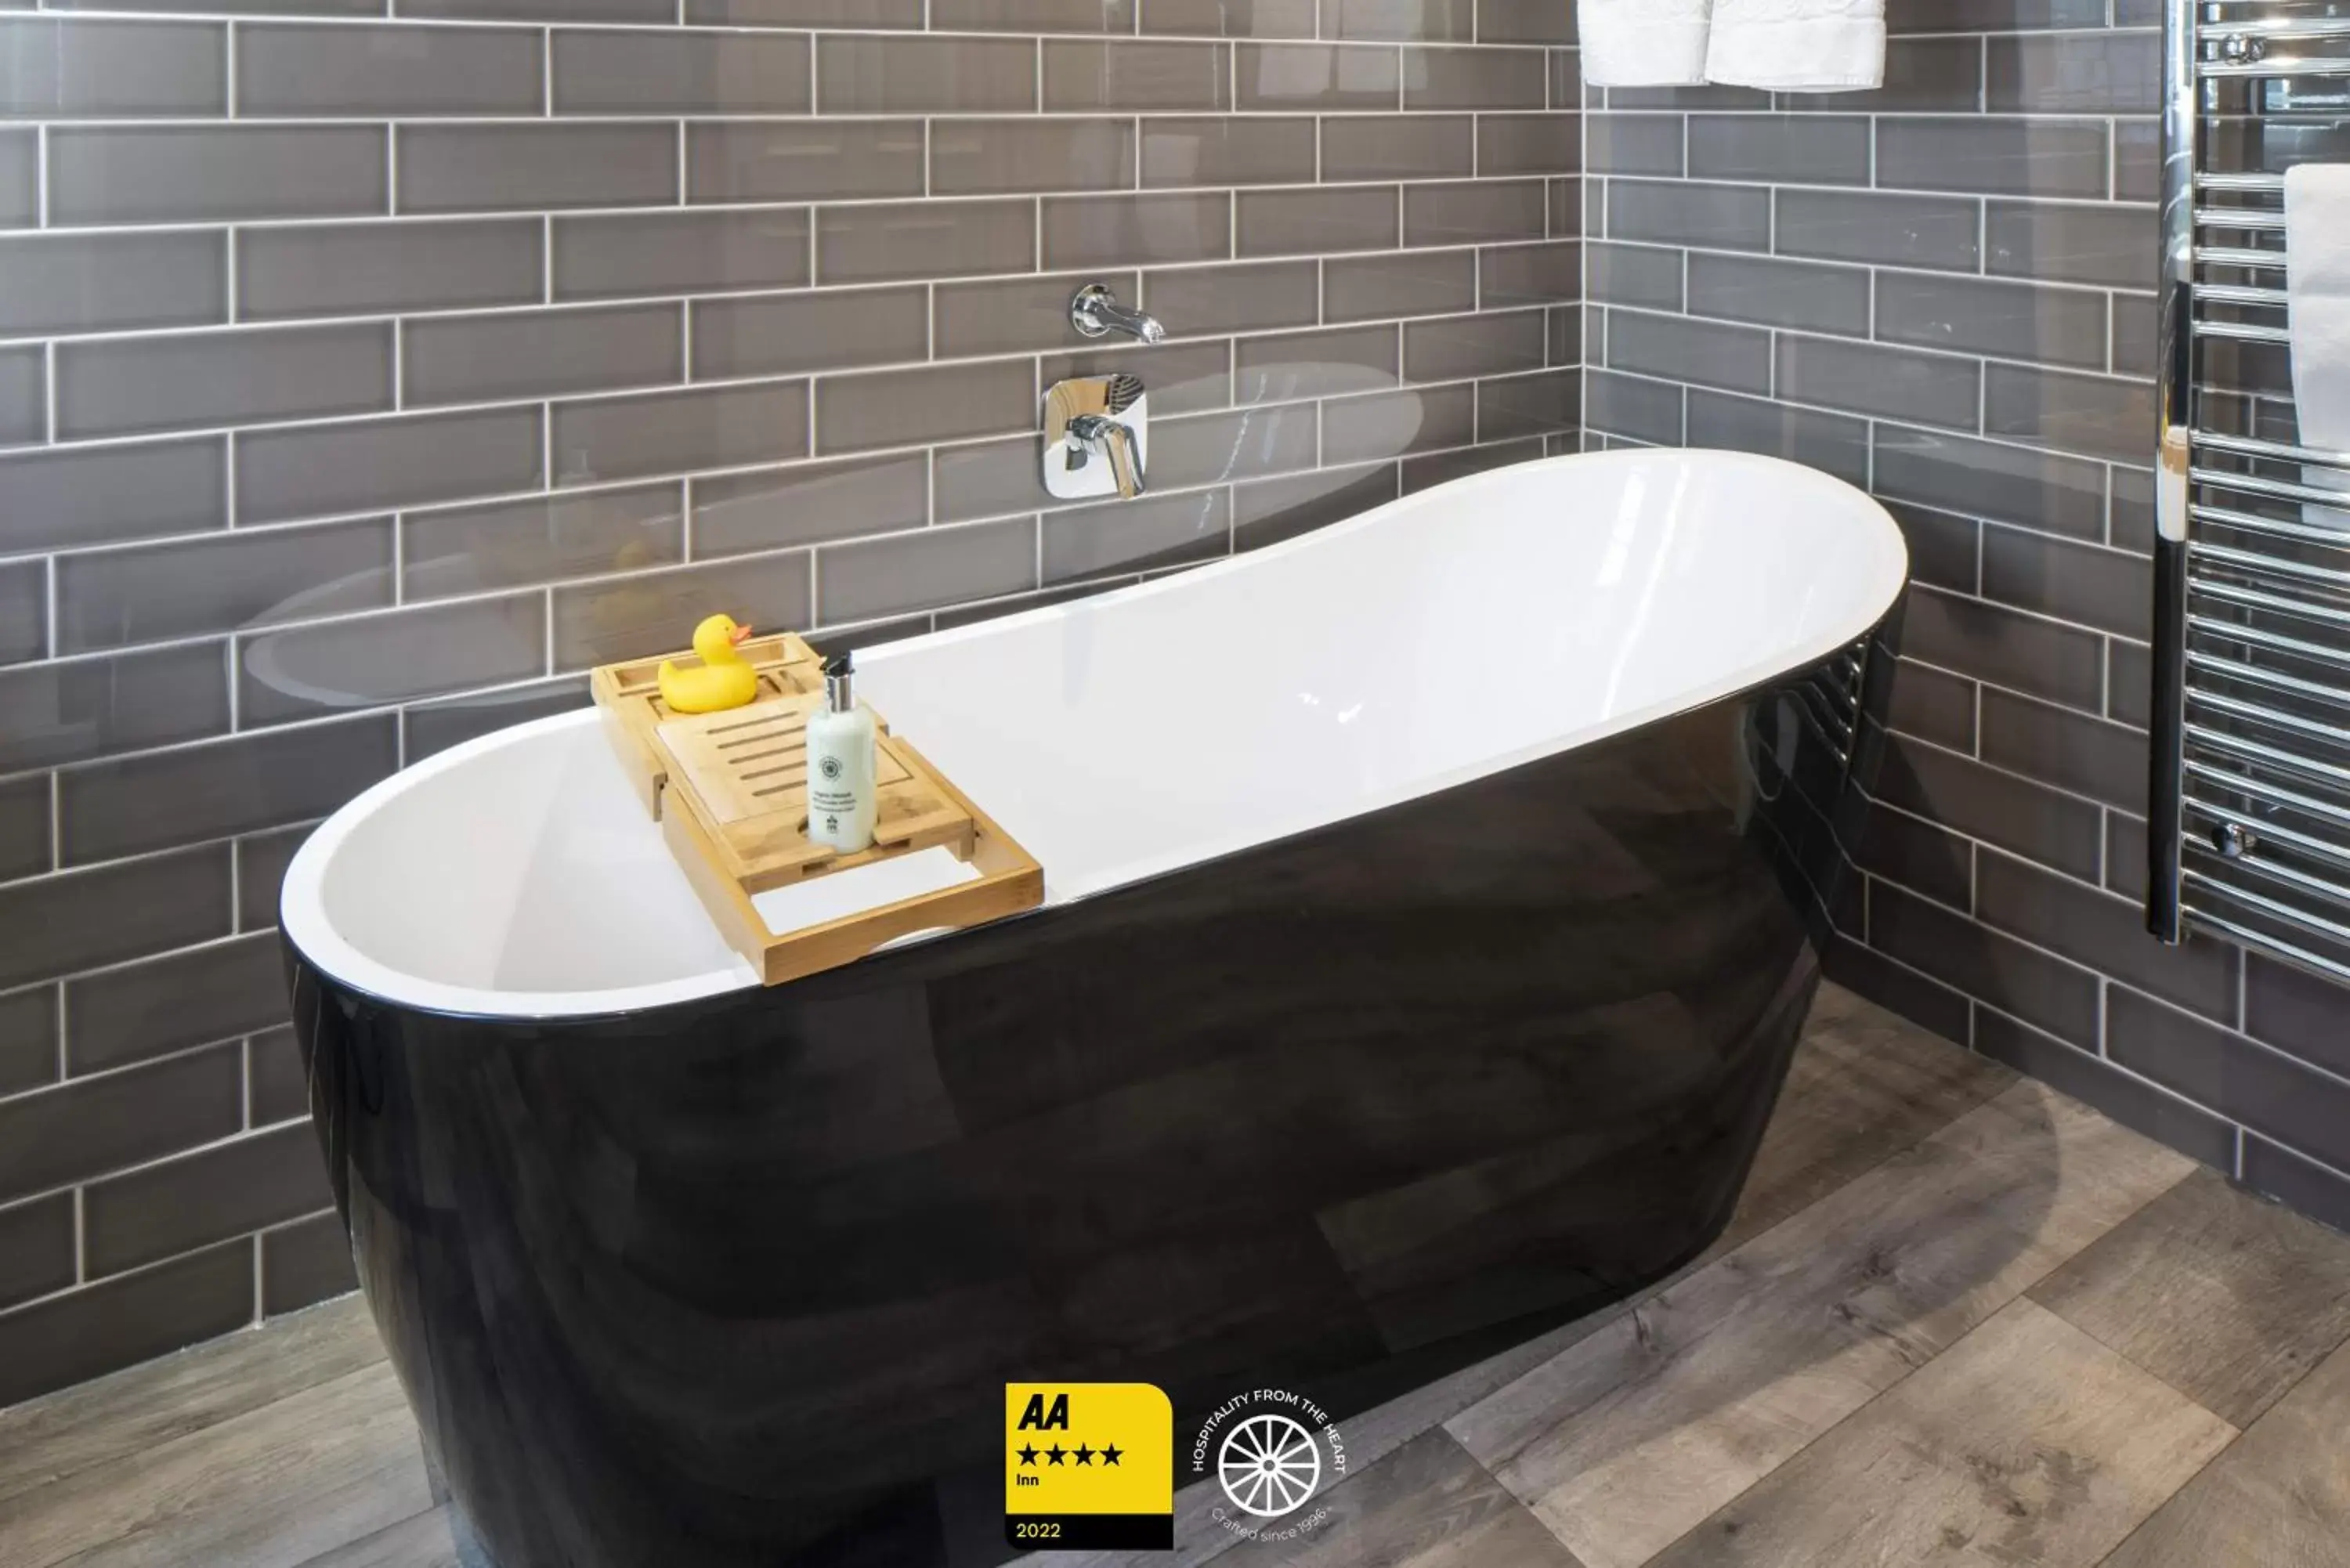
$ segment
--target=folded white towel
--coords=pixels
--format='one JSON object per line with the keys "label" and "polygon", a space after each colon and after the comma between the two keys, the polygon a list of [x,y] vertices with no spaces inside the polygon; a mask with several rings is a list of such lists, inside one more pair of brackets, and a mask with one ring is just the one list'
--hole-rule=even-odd
{"label": "folded white towel", "polygon": [[1711,82],[1786,91],[1839,91],[1870,89],[1883,85],[1887,43],[1883,0],[1715,0],[1705,76]]}
{"label": "folded white towel", "polygon": [[1696,85],[1705,81],[1709,14],[1714,0],[1580,0],[1578,24],[1583,76],[1587,86],[1632,87]]}
{"label": "folded white towel", "polygon": [[2300,438],[2303,445],[2327,451],[2350,451],[2350,164],[2304,164],[2291,168],[2285,175],[2284,191],[2292,370]]}

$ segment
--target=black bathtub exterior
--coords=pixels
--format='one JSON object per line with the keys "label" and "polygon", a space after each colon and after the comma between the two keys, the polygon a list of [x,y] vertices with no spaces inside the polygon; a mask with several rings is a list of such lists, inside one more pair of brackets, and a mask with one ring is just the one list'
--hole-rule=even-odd
{"label": "black bathtub exterior", "polygon": [[1890,623],[1846,656],[1647,728],[1325,829],[790,984],[636,1015],[544,1023],[432,1015],[356,992],[288,951],[317,1124],[372,1309],[420,1417],[432,1463],[498,1568],[960,1564],[1001,1560],[1003,1384],[1028,1380],[1149,1380],[1174,1397],[1179,1444],[1215,1401],[1262,1386],[1301,1389],[1341,1417],[1654,1282],[1706,1247],[1728,1221],[1807,1011],[1872,775]]}

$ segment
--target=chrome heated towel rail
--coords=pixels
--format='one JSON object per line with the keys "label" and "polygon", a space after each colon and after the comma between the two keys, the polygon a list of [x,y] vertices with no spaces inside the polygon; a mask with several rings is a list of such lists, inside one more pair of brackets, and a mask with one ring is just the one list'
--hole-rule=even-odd
{"label": "chrome heated towel rail", "polygon": [[2298,161],[2350,161],[2350,13],[2330,0],[2171,0],[2166,14],[2156,650],[2148,920],[2155,933],[2175,942],[2198,929],[2350,981],[2350,452],[2314,450],[2300,441],[2293,402],[2284,272],[2282,171]]}

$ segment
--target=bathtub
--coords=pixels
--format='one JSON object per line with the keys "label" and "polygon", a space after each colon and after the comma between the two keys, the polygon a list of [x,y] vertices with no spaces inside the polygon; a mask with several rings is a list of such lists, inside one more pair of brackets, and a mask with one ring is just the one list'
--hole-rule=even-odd
{"label": "bathtub", "polygon": [[316,1121],[366,1292],[476,1558],[505,1568],[972,1563],[1002,1559],[1003,1384],[1031,1379],[1153,1381],[1173,1397],[1180,1435],[1234,1390],[1293,1387],[1339,1417],[1653,1282],[1705,1247],[1726,1223],[1777,1093],[1849,882],[1906,554],[1894,523],[1865,495],[1807,469],[1742,454],[1620,452],[1534,462],[1460,480],[1263,551],[1103,596],[859,652],[864,694],[1046,867],[1043,907],[972,931],[925,934],[811,979],[763,990],[707,920],[589,711],[527,722],[449,751],[366,792],[310,836],[285,877],[282,922]]}

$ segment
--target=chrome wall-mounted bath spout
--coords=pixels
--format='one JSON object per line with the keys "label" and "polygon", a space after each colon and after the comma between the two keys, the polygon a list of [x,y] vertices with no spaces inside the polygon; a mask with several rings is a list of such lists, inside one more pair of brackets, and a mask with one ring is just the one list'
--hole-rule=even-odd
{"label": "chrome wall-mounted bath spout", "polygon": [[1118,331],[1146,343],[1158,343],[1165,337],[1165,328],[1149,314],[1120,306],[1109,286],[1095,282],[1080,288],[1071,299],[1069,316],[1072,326],[1086,337],[1100,337]]}

